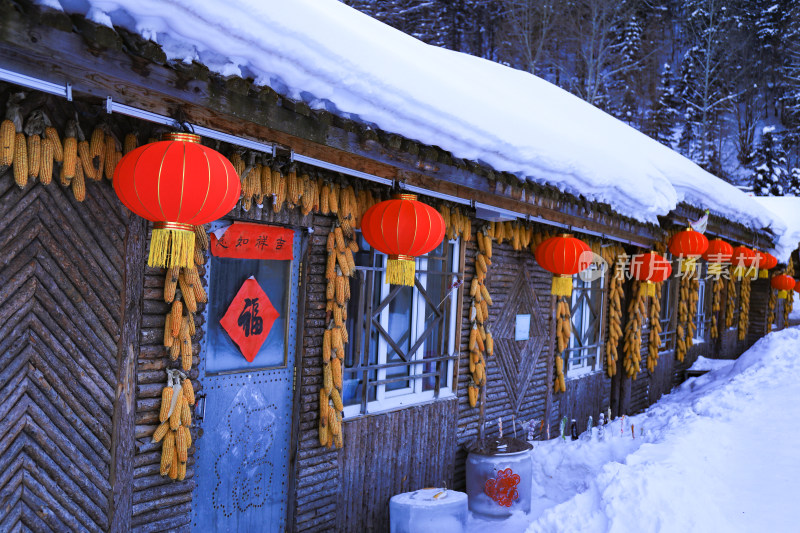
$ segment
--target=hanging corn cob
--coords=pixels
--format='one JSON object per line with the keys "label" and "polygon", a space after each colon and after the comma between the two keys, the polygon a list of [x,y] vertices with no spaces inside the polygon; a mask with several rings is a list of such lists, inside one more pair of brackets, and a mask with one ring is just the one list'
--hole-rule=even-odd
{"label": "hanging corn cob", "polygon": [[738,341],[744,341],[746,337],[749,324],[749,311],[750,303],[751,281],[750,276],[746,276],[741,280],[740,301],[740,309],[738,327]]}
{"label": "hanging corn cob", "polygon": [[733,327],[734,310],[734,306],[736,298],[736,283],[734,277],[730,276],[727,281],[726,296],[726,302],[725,325],[726,329]]}
{"label": "hanging corn cob", "polygon": [[648,371],[653,373],[658,363],[659,355],[659,350],[661,346],[661,339],[660,334],[662,330],[660,319],[661,311],[661,304],[660,300],[661,296],[662,281],[655,284],[655,296],[651,297],[649,315],[649,319],[650,329],[648,343],[648,356],[647,365]]}
{"label": "hanging corn cob", "polygon": [[613,377],[617,371],[618,350],[619,342],[623,335],[621,327],[622,311],[623,298],[624,294],[622,285],[624,277],[622,271],[622,266],[628,263],[628,256],[622,253],[616,257],[616,260],[611,262],[615,267],[611,275],[609,294],[609,319],[608,338],[606,346],[606,372],[609,377]]}
{"label": "hanging corn cob", "polygon": [[623,365],[627,376],[635,380],[640,372],[641,356],[641,333],[643,317],[647,317],[646,306],[647,287],[645,283],[635,280],[633,284],[632,292],[633,296],[628,304],[627,313],[627,321],[625,325],[623,349]]}
{"label": "hanging corn cob", "polygon": [[768,303],[767,323],[766,328],[767,333],[771,332],[775,321],[775,317],[776,295],[776,291],[770,287],[770,293]]}
{"label": "hanging corn cob", "polygon": [[8,98],[7,106],[4,120],[0,124],[0,174],[4,172],[11,167],[15,159],[16,145],[17,134],[23,132],[23,125],[20,105],[26,93],[15,93]]}
{"label": "hanging corn cob", "polygon": [[566,391],[563,353],[569,346],[571,335],[571,316],[570,303],[566,296],[561,296],[558,300],[556,308],[556,344],[555,367],[554,392],[558,393]]}
{"label": "hanging corn cob", "polygon": [[162,442],[162,450],[160,472],[161,476],[168,476],[174,480],[181,480],[185,477],[188,458],[188,451],[191,446],[192,440],[190,431],[191,421],[191,413],[189,408],[194,402],[194,392],[190,380],[180,371],[167,369],[167,383],[162,392],[162,399],[159,418],[161,423],[153,433],[152,442]]}
{"label": "hanging corn cob", "polygon": [[[475,262],[475,274],[470,284],[470,295],[472,302],[470,309],[470,319],[471,327],[469,341],[469,368],[471,375],[467,391],[470,406],[475,407],[480,394],[480,388],[485,386],[487,374],[485,357],[493,355],[494,340],[488,324],[489,314],[488,308],[493,302],[488,289],[485,284],[488,267],[491,263],[492,249],[492,239],[488,234],[487,226],[477,230],[477,239],[478,249]],[[444,212],[448,214],[452,226],[455,212],[456,226],[459,232],[466,231],[467,227],[462,220],[467,218],[458,211],[447,211],[446,207],[440,209],[440,213]]]}

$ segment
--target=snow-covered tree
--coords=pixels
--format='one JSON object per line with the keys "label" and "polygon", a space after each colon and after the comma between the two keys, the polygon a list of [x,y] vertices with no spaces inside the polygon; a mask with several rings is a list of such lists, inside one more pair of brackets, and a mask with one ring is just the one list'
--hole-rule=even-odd
{"label": "snow-covered tree", "polygon": [[800,197],[800,168],[796,167],[791,170],[789,178],[788,189],[787,187],[786,195]]}
{"label": "snow-covered tree", "polygon": [[673,83],[671,68],[669,63],[665,63],[662,68],[660,79],[653,108],[650,114],[647,133],[654,139],[666,145],[671,147],[674,136],[675,125],[679,115]]}
{"label": "snow-covered tree", "polygon": [[753,192],[760,196],[781,196],[785,194],[786,176],[786,160],[779,142],[774,136],[774,127],[770,126],[763,128],[761,139],[755,155],[753,179]]}

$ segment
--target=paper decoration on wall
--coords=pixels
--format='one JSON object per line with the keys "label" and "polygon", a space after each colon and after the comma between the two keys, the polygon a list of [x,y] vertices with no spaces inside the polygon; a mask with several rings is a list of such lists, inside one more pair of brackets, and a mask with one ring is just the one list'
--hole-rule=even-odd
{"label": "paper decoration on wall", "polygon": [[235,222],[231,225],[217,230],[211,233],[211,252],[215,257],[246,259],[273,260],[293,260],[293,230],[286,228],[259,224]]}
{"label": "paper decoration on wall", "polygon": [[498,470],[496,478],[490,478],[485,483],[485,493],[500,506],[509,507],[520,497],[517,488],[521,480],[520,476],[516,474],[509,468],[502,470]]}
{"label": "paper decoration on wall", "polygon": [[275,320],[280,316],[255,278],[251,276],[245,281],[228,308],[220,323],[246,359],[252,363],[269,334]]}

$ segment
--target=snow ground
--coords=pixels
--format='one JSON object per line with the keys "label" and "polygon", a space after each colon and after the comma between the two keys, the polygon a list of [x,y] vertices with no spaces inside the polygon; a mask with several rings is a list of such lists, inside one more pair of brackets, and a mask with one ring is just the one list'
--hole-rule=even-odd
{"label": "snow ground", "polygon": [[[538,444],[533,452],[534,468],[534,506],[529,516],[520,513],[502,522],[490,522],[470,516],[469,532],[501,531],[505,533],[649,533],[702,533],[800,532],[800,454],[796,452],[800,434],[800,357],[800,328],[796,327],[768,334],[735,362],[688,381],[640,415],[625,419],[622,435],[620,419],[606,426],[611,435],[600,441],[597,427],[593,431],[593,440],[563,441],[556,439]],[[630,424],[634,423],[636,438],[631,439]]]}

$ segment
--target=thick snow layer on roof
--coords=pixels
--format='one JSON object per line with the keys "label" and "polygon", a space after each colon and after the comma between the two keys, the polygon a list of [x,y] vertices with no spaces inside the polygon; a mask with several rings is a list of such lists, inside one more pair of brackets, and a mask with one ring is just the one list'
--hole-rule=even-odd
{"label": "thick snow layer on roof", "polygon": [[785,226],[784,230],[778,232],[779,239],[775,247],[775,256],[782,262],[788,261],[791,252],[797,248],[800,241],[800,197],[768,197],[754,196],[753,199],[767,210],[776,221],[776,227],[781,223]]}
{"label": "thick snow layer on roof", "polygon": [[759,229],[772,220],[742,193],[709,174],[681,156],[563,90],[535,76],[482,59],[426,45],[335,0],[226,0],[59,0],[67,11],[81,13],[101,24],[123,26],[160,43],[171,60],[199,61],[220,74],[250,76],[283,94],[377,126],[384,130],[446,149],[458,157],[485,162],[500,171],[505,171],[610,205],[620,213],[642,221],[656,221],[656,215],[669,213],[681,200]]}

